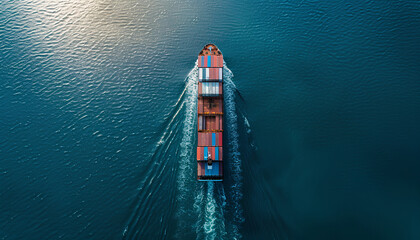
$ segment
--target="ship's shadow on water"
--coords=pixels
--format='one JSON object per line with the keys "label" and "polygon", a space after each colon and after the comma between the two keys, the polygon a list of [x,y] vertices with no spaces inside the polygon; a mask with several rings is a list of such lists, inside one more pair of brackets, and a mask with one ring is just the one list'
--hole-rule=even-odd
{"label": "ship's shadow on water", "polygon": [[[247,151],[255,151],[250,136],[251,130],[244,111],[237,105],[244,102],[239,95],[233,80],[233,75],[225,63],[223,68],[224,80],[224,110],[225,114],[224,123],[224,154],[223,158],[225,162],[223,182],[197,182],[196,177],[196,151],[197,95],[198,69],[196,64],[185,79],[185,87],[176,103],[164,123],[153,154],[148,161],[148,165],[140,170],[142,179],[136,197],[133,201],[132,211],[122,232],[122,239],[242,239],[241,228],[244,221],[242,202],[243,195],[242,156],[239,145],[244,144],[252,147],[246,147]],[[149,224],[161,226],[160,232],[153,231]]]}

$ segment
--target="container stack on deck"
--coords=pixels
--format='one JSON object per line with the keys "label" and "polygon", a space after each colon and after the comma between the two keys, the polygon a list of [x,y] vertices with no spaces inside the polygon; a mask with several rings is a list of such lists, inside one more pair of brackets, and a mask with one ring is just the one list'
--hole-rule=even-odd
{"label": "container stack on deck", "polygon": [[198,89],[198,126],[197,169],[197,178],[201,181],[222,181],[223,177],[223,163],[222,159],[223,153],[223,92],[223,56],[216,46],[212,44],[208,44],[203,48],[198,57],[199,76]]}

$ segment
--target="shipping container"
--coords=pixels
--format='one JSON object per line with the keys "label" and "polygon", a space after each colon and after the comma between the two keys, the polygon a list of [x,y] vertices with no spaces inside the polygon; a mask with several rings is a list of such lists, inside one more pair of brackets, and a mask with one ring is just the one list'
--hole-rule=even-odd
{"label": "shipping container", "polygon": [[201,131],[212,131],[217,132],[221,131],[223,127],[222,116],[223,115],[213,114],[204,114],[198,116],[198,130]]}
{"label": "shipping container", "polygon": [[[200,110],[201,111],[207,113],[218,113],[222,114],[223,110],[223,99],[219,98],[204,98],[201,100],[199,100]],[[198,112],[200,113],[202,112]]]}
{"label": "shipping container", "polygon": [[207,55],[209,56],[199,56],[198,59],[198,67],[205,68],[223,68],[223,56],[219,55],[221,56],[213,55],[211,56]]}
{"label": "shipping container", "polygon": [[222,68],[223,68],[224,63],[223,58],[223,56],[219,55],[221,56],[217,56],[218,60],[218,62],[217,67]]}
{"label": "shipping container", "polygon": [[222,81],[223,76],[222,72],[223,74],[222,68],[199,68],[199,80],[200,82],[205,81]]}
{"label": "shipping container", "polygon": [[204,99],[200,97],[199,99],[198,97],[197,106],[198,114],[202,114],[204,111]]}
{"label": "shipping container", "polygon": [[199,82],[198,85],[198,94],[204,96],[218,96],[222,95],[223,91],[223,86],[221,82]]}
{"label": "shipping container", "polygon": [[222,115],[199,115],[198,118],[198,130],[200,131],[204,131],[209,132],[207,131],[219,132],[223,130],[223,124]]}
{"label": "shipping container", "polygon": [[222,132],[198,132],[198,146],[219,146],[221,147],[223,142],[222,139]]}
{"label": "shipping container", "polygon": [[205,167],[205,162],[197,162],[198,164],[197,163],[198,167],[197,174],[200,178],[200,176],[205,176],[205,169],[204,171]]}

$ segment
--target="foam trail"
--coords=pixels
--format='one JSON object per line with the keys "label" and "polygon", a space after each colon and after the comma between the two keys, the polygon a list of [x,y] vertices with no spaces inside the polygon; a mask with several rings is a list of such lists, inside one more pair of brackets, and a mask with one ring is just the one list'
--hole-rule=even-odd
{"label": "foam trail", "polygon": [[179,197],[182,201],[182,198],[186,192],[185,183],[185,179],[191,177],[191,175],[187,175],[191,169],[190,165],[191,156],[193,156],[193,148],[194,144],[193,141],[195,134],[194,129],[196,117],[197,95],[197,87],[196,87],[198,71],[197,62],[195,67],[191,70],[187,77],[186,102],[186,112],[184,122],[184,126],[182,134],[181,149],[180,157],[181,157],[179,164],[180,170],[178,174],[178,189],[181,194]]}
{"label": "foam trail", "polygon": [[194,159],[193,158],[193,151],[195,136],[196,108],[197,110],[197,93],[198,71],[198,66],[196,61],[195,67],[191,70],[186,79],[186,89],[184,93],[185,95],[185,116],[183,124],[182,137],[180,145],[180,156],[177,163],[178,167],[177,178],[177,187],[178,193],[177,200],[178,210],[177,214],[178,220],[178,230],[177,235],[182,235],[185,230],[191,226],[191,224],[186,216],[193,215],[188,205],[194,199],[189,199],[192,195],[189,195],[191,187],[194,186],[194,172],[192,167]]}
{"label": "foam trail", "polygon": [[219,234],[217,238],[220,239],[225,239],[227,235],[226,229],[225,226],[226,219],[225,218],[226,202],[226,198],[224,190],[224,186],[222,184],[216,183],[218,187],[216,192],[215,193],[219,197],[214,197],[216,200],[218,212],[217,214],[218,218],[217,226],[218,232]]}
{"label": "foam trail", "polygon": [[214,240],[216,237],[216,212],[216,202],[214,196],[214,186],[213,182],[208,182],[208,189],[206,198],[205,213],[205,218],[204,229],[206,236],[206,240]]}
{"label": "foam trail", "polygon": [[226,116],[226,122],[228,133],[228,143],[229,147],[228,158],[229,159],[228,163],[233,183],[230,187],[229,192],[229,196],[231,199],[231,205],[233,209],[233,216],[232,233],[233,239],[238,239],[242,238],[240,231],[240,226],[244,221],[243,212],[241,204],[242,196],[242,168],[239,149],[239,138],[238,127],[235,98],[234,90],[237,88],[232,80],[233,74],[224,62],[223,72],[225,85],[224,92],[224,100]]}
{"label": "foam trail", "polygon": [[197,221],[195,225],[196,231],[196,239],[204,239],[204,234],[202,231],[203,227],[204,211],[202,211],[204,199],[204,186],[205,185],[202,184],[198,185],[198,190],[196,190],[195,195],[194,207],[197,217]]}
{"label": "foam trail", "polygon": [[[159,233],[153,232],[147,227],[147,223],[156,224],[156,219],[151,218],[152,211],[157,215],[162,213],[157,204],[159,198],[157,193],[161,190],[162,186],[174,181],[170,171],[173,167],[173,162],[165,161],[167,159],[173,159],[176,154],[173,148],[176,147],[178,133],[180,132],[180,122],[179,111],[183,108],[185,103],[182,95],[165,121],[166,126],[149,159],[145,164],[140,174],[144,177],[139,186],[137,195],[135,196],[133,209],[129,217],[122,233],[122,239],[137,239],[139,236],[147,238],[155,237],[158,235],[162,237],[166,235],[167,224],[168,218],[162,217],[159,222],[164,226]],[[170,191],[168,197],[174,196],[174,191]],[[169,215],[171,210],[164,212]]]}

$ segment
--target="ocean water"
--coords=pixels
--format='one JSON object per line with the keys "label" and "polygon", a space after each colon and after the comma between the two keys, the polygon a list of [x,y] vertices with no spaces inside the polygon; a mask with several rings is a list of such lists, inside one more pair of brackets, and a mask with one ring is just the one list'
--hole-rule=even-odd
{"label": "ocean water", "polygon": [[[43,0],[21,1],[5,0],[0,6],[0,239],[420,239],[420,2],[416,1],[167,1]],[[216,44],[224,53],[225,97],[225,181],[221,183],[197,183],[195,170],[197,53],[208,42]]]}

